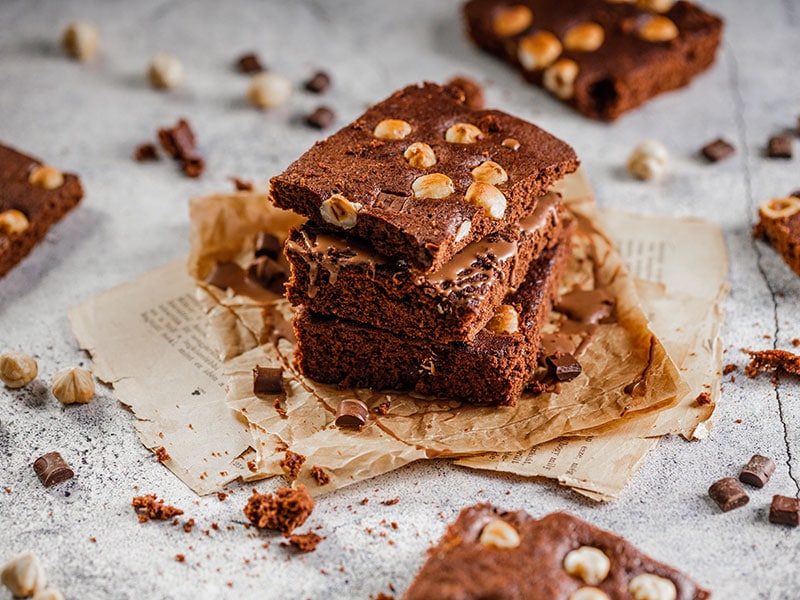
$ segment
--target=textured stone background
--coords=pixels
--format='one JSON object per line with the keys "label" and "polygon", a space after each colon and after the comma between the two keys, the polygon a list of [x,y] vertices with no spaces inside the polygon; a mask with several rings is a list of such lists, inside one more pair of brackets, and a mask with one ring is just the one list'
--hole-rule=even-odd
{"label": "textured stone background", "polygon": [[[411,466],[322,499],[311,520],[328,538],[314,554],[289,559],[276,537],[249,534],[240,525],[248,485],[225,501],[198,499],[138,444],[129,416],[104,388],[90,405],[64,409],[48,394],[46,383],[58,367],[88,361],[76,348],[65,313],[71,305],[188,252],[187,198],[229,187],[228,175],[265,179],[288,164],[320,136],[298,123],[298,117],[322,102],[335,108],[342,125],[370,104],[409,82],[468,74],[487,84],[488,103],[534,121],[575,145],[603,207],[711,218],[723,227],[730,254],[732,291],[726,305],[726,362],[745,363],[739,348],[787,348],[800,333],[800,281],[771,249],[749,238],[758,202],[800,187],[799,160],[771,161],[762,157],[767,136],[793,126],[800,109],[800,55],[796,51],[800,7],[795,0],[706,2],[727,18],[725,42],[716,65],[686,90],[664,96],[611,125],[590,122],[569,111],[466,42],[456,0],[388,2],[338,1],[119,2],[3,0],[0,9],[0,139],[82,175],[87,194],[83,205],[60,224],[30,258],[0,282],[0,347],[28,351],[39,359],[41,380],[20,394],[0,387],[0,493],[0,561],[25,548],[40,554],[52,581],[71,598],[365,598],[393,586],[402,593],[422,561],[425,550],[464,505],[483,500],[539,515],[563,508],[623,535],[656,557],[688,571],[721,598],[798,598],[800,532],[768,524],[766,514],[772,493],[797,494],[800,450],[800,385],[785,379],[775,389],[767,379],[726,381],[711,438],[701,444],[665,439],[618,502],[599,507],[555,486],[514,477],[479,474],[439,461]],[[251,109],[243,99],[247,80],[229,67],[240,51],[257,50],[267,64],[299,84],[318,66],[331,72],[335,86],[321,99],[298,90],[286,106],[266,114]],[[210,169],[199,182],[180,177],[172,163],[138,164],[129,159],[134,147],[183,114],[193,122]],[[768,488],[753,492],[748,507],[722,515],[705,495],[710,482],[735,473],[754,451],[773,456],[780,466]],[[191,535],[165,524],[138,525],[129,505],[135,485],[184,508],[199,524]],[[660,183],[633,182],[622,166],[631,147],[646,136],[662,140],[671,150],[670,174]],[[94,20],[102,34],[102,50],[96,63],[84,66],[64,58],[57,43],[62,28],[73,17]],[[151,91],[142,76],[150,55],[160,48],[176,53],[186,65],[188,84],[182,92],[165,94]],[[29,467],[37,455],[58,448],[77,471],[74,481],[44,490]],[[698,147],[721,134],[740,150],[728,161],[710,166],[697,158]],[[397,496],[402,500],[391,507],[379,502]],[[213,521],[222,530],[203,535]]]}

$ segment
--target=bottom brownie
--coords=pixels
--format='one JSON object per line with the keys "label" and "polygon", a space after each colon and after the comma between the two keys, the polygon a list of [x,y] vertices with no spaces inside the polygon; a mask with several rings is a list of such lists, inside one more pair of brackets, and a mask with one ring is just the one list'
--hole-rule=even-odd
{"label": "bottom brownie", "polygon": [[403,600],[440,600],[517,599],[558,600],[575,599],[614,600],[632,598],[654,598],[676,600],[705,600],[711,595],[682,573],[645,555],[626,540],[567,513],[557,512],[536,520],[523,511],[503,512],[488,504],[480,504],[463,510],[436,547],[432,548],[428,559],[404,596]]}
{"label": "bottom brownie", "polygon": [[775,199],[764,202],[759,209],[759,221],[754,228],[753,235],[758,238],[762,238],[769,242],[782,256],[784,260],[794,272],[800,275],[800,197],[792,195],[786,198]]}
{"label": "bottom brownie", "polygon": [[516,291],[507,296],[496,318],[477,334],[473,342],[438,343],[434,341],[406,338],[387,331],[338,318],[316,314],[302,307],[295,313],[294,326],[298,343],[296,356],[299,368],[304,375],[318,382],[376,389],[411,389],[422,394],[480,404],[512,405],[523,390],[536,366],[542,327],[548,316],[565,268],[571,255],[570,226],[555,246],[544,251],[538,259],[532,262],[525,280]]}

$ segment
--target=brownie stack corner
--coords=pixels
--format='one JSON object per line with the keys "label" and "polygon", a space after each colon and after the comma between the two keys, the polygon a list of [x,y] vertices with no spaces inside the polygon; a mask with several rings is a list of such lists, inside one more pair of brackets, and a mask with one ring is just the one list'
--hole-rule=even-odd
{"label": "brownie stack corner", "polygon": [[296,360],[301,373],[315,381],[343,386],[412,391],[423,395],[481,404],[512,405],[524,389],[537,365],[541,334],[570,256],[572,225],[558,195],[547,190],[578,166],[578,159],[570,146],[531,124],[501,112],[470,107],[457,89],[427,83],[400,90],[330,137],[317,144],[270,182],[273,203],[309,218],[306,224],[290,233],[284,249],[292,271],[286,294],[296,308],[294,327],[297,340]]}

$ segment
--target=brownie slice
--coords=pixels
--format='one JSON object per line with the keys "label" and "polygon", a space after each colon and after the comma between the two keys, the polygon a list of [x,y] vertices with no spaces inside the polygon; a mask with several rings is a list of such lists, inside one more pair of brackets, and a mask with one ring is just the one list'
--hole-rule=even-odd
{"label": "brownie slice", "polygon": [[296,313],[294,327],[298,343],[296,355],[298,365],[303,374],[317,382],[378,389],[410,389],[422,394],[480,404],[513,405],[524,388],[536,366],[542,327],[548,316],[564,270],[571,255],[571,226],[563,232],[558,243],[544,252],[529,268],[526,278],[517,291],[509,294],[494,319],[476,335],[471,343],[459,342],[443,343],[437,340],[417,340],[351,321],[315,314],[302,306]]}
{"label": "brownie slice", "polygon": [[317,144],[270,182],[273,203],[308,217],[314,224],[332,231],[343,231],[369,241],[376,250],[391,258],[404,260],[414,267],[428,272],[436,270],[466,245],[514,223],[531,213],[537,200],[556,181],[577,168],[579,162],[572,148],[534,125],[498,111],[470,109],[459,89],[427,83],[405,88],[370,109],[350,125]]}
{"label": "brownie slice", "polygon": [[[688,2],[612,2],[602,0],[469,0],[464,9],[469,35],[478,46],[517,67],[525,79],[546,89],[587,116],[595,119],[612,120],[660,93],[687,85],[694,76],[708,68],[713,62],[720,42],[723,24],[721,19]],[[641,6],[669,8],[662,14]]]}
{"label": "brownie slice", "polygon": [[782,256],[784,260],[794,272],[800,275],[800,196],[790,196],[786,198],[768,200],[759,207],[759,221],[754,228],[753,236],[768,241]]}
{"label": "brownie slice", "polygon": [[530,262],[559,238],[563,223],[563,207],[556,193],[540,198],[532,215],[524,219],[508,235],[492,234],[466,247],[433,274],[425,274],[401,262],[391,261],[363,244],[338,234],[327,233],[308,226],[291,232],[284,251],[292,267],[292,277],[287,288],[289,300],[296,305],[303,305],[313,312],[352,320],[414,338],[436,339],[443,342],[472,340],[491,318],[509,288],[516,288],[525,279]]}
{"label": "brownie slice", "polygon": [[44,165],[38,160],[6,146],[0,145],[0,229],[0,277],[4,276],[31,251],[36,244],[42,240],[50,227],[76,206],[83,196],[83,191],[77,175],[65,173]]}
{"label": "brownie slice", "polygon": [[[427,560],[404,595],[403,600],[476,600],[490,598],[494,600],[514,599],[563,600],[570,598],[607,598],[611,600],[634,598],[670,598],[676,600],[704,600],[712,596],[683,573],[651,558],[624,539],[565,512],[555,512],[536,520],[524,511],[504,512],[488,504],[479,504],[462,510],[455,522],[451,524],[437,546],[431,549]],[[577,590],[596,587],[603,595],[584,592],[574,595]],[[652,594],[644,594],[644,589],[650,589]]]}

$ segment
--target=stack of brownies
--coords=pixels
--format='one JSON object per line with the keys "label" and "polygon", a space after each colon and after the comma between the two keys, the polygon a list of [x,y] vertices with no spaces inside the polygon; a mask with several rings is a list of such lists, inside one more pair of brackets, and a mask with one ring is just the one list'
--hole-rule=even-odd
{"label": "stack of brownies", "polygon": [[287,297],[296,307],[297,364],[304,375],[318,382],[377,389],[412,390],[420,394],[482,404],[513,405],[537,366],[541,334],[571,253],[572,226],[557,194],[548,191],[556,182],[579,166],[573,148],[533,125],[499,111],[471,109],[460,89],[427,83],[399,91],[332,136],[320,142],[271,181],[273,203],[306,216],[309,222],[290,233],[285,249],[292,271]]}

